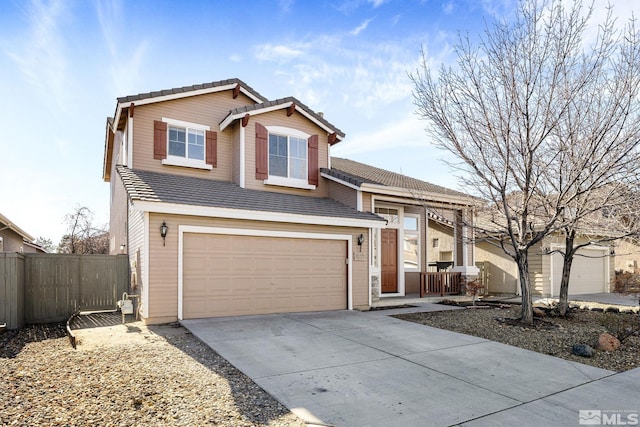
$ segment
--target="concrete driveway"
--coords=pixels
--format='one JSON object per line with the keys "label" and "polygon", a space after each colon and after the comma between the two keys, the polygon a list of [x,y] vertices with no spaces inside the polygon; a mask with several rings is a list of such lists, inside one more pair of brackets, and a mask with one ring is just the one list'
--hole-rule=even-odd
{"label": "concrete driveway", "polygon": [[344,426],[445,426],[459,424],[470,425],[578,425],[579,410],[607,409],[640,411],[640,369],[612,376],[612,372],[478,338],[403,321],[387,316],[396,310],[374,312],[340,311],[190,320],[180,322],[190,331],[309,424]]}

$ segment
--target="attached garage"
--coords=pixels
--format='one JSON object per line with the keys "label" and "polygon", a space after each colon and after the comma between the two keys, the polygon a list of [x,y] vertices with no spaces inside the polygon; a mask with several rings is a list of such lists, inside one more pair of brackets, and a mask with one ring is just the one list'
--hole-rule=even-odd
{"label": "attached garage", "polygon": [[185,228],[182,235],[181,264],[179,271],[179,319],[277,313],[348,309],[350,304],[349,271],[348,257],[351,236],[241,230],[210,229],[192,230]]}
{"label": "attached garage", "polygon": [[[600,293],[608,291],[609,264],[608,249],[599,247],[593,248],[589,247],[580,249],[574,257],[572,264],[569,286],[569,295],[581,294]],[[563,266],[563,256],[555,252],[552,257],[552,296],[556,297],[559,295]]]}

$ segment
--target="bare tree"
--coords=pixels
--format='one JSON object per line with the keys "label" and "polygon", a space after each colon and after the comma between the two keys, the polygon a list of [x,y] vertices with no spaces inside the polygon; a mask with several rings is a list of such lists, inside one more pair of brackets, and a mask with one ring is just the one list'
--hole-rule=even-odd
{"label": "bare tree", "polygon": [[41,236],[38,236],[33,243],[38,246],[45,250],[45,251],[50,253],[54,251],[56,248],[51,239],[46,238]]}
{"label": "bare tree", "polygon": [[109,253],[109,240],[108,231],[105,226],[94,226],[93,221],[93,212],[88,208],[83,206],[77,205],[72,213],[65,215],[64,221],[67,225],[67,232],[62,238],[58,246],[58,253],[81,254],[105,254]]}
{"label": "bare tree", "polygon": [[609,13],[595,40],[587,46],[584,38],[593,9],[593,4],[585,10],[579,1],[567,8],[561,0],[542,1],[521,0],[513,22],[494,22],[475,45],[468,37],[461,36],[454,50],[458,60],[456,68],[443,66],[438,73],[432,73],[425,51],[420,69],[410,76],[414,84],[414,98],[418,114],[430,124],[427,130],[437,145],[451,153],[457,161],[451,165],[464,172],[461,178],[468,189],[487,201],[490,211],[489,220],[476,226],[480,233],[494,238],[518,266],[522,303],[521,320],[530,324],[533,320],[528,261],[530,249],[552,233],[577,228],[588,212],[577,215],[571,209],[589,200],[596,191],[620,179],[633,163],[637,164],[638,80],[640,76],[637,36],[632,21],[623,35],[614,29],[615,21]]}

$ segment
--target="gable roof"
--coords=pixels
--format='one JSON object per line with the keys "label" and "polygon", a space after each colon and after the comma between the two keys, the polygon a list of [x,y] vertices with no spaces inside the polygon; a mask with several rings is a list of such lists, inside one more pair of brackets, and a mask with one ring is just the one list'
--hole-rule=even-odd
{"label": "gable roof", "polygon": [[177,98],[199,94],[231,89],[240,84],[240,90],[248,96],[258,102],[266,102],[267,99],[241,80],[237,78],[229,79],[168,89],[137,94],[117,98],[117,103],[127,103],[162,97],[166,97]]}
{"label": "gable roof", "polygon": [[345,134],[339,129],[327,121],[322,115],[315,112],[303,103],[294,97],[288,97],[271,101],[266,101],[262,103],[237,108],[230,110],[229,114],[220,122],[220,130],[223,130],[233,122],[244,117],[247,113],[250,116],[287,108],[294,106],[295,110],[299,112],[325,130],[329,134],[336,133],[336,138],[335,143],[344,138]]}
{"label": "gable roof", "polygon": [[351,160],[337,157],[331,157],[331,169],[324,168],[320,171],[326,175],[357,187],[361,187],[368,184],[372,185],[389,187],[417,193],[425,193],[435,195],[454,197],[460,199],[470,199],[471,196],[464,193],[404,175]]}
{"label": "gable roof", "polygon": [[331,199],[256,190],[242,188],[235,184],[228,182],[192,177],[130,169],[124,166],[118,165],[117,171],[121,178],[131,201],[155,202],[184,205],[261,212],[272,212],[282,214],[286,214],[368,221],[384,221],[384,219],[372,213],[358,211]]}
{"label": "gable roof", "polygon": [[7,228],[13,231],[19,235],[27,242],[33,242],[34,238],[19,227],[11,221],[6,217],[0,213],[0,229]]}

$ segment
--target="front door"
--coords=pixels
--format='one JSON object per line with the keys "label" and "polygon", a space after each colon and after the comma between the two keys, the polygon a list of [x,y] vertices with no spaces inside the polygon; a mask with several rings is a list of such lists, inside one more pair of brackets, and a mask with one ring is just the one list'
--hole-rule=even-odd
{"label": "front door", "polygon": [[398,292],[397,248],[397,229],[388,228],[388,229],[381,229],[381,247],[382,257],[381,255],[382,267],[381,272],[382,280],[381,287],[382,293],[394,293]]}

